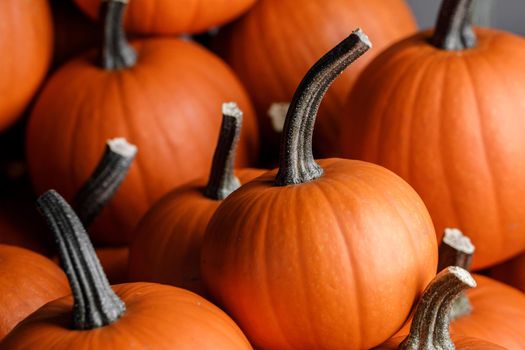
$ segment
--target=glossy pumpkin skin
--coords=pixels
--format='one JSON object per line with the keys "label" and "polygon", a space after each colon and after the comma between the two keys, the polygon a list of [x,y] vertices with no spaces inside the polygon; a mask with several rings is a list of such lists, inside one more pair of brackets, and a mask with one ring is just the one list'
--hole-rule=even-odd
{"label": "glossy pumpkin skin", "polygon": [[[200,254],[202,243],[206,228],[214,212],[222,201],[211,199],[203,195],[204,181],[199,181],[174,190],[166,195],[153,206],[144,216],[137,227],[134,241],[130,248],[129,271],[130,281],[144,281],[168,284],[190,290],[205,297],[207,294],[200,275]],[[263,174],[265,170],[245,168],[235,172],[241,183],[245,183]]]}
{"label": "glossy pumpkin skin", "polygon": [[83,331],[71,331],[72,309],[72,297],[68,296],[49,303],[25,320],[0,344],[3,349],[20,349],[34,345],[36,341],[41,349],[126,349],[137,348],[162,349],[252,349],[239,328],[224,312],[204,299],[188,291],[168,286],[146,283],[120,284],[113,287],[118,296],[126,303],[127,310],[122,317],[110,325],[98,329]]}
{"label": "glossy pumpkin skin", "polygon": [[[241,14],[253,5],[256,0],[179,0],[175,1],[171,0],[134,0],[129,2],[129,7],[125,22],[126,28],[129,32],[140,34],[170,34],[193,33],[202,32],[212,27],[222,25],[232,20]],[[94,19],[98,18],[98,9],[100,4],[100,0],[75,0],[78,6]]]}
{"label": "glossy pumpkin skin", "polygon": [[374,44],[371,50],[338,78],[327,93],[319,111],[314,138],[314,148],[320,157],[339,156],[338,138],[340,126],[341,111],[351,87],[364,67],[384,48],[395,41],[416,31],[416,25],[410,10],[404,0],[332,0],[328,1],[318,0],[303,1],[299,3],[295,0],[259,0],[252,9],[238,21],[220,31],[215,47],[236,72],[249,91],[255,105],[264,141],[266,145],[262,151],[265,157],[275,157],[280,137],[272,127],[268,113],[271,104],[278,102],[290,102],[297,86],[307,71],[317,59],[347,36],[350,30],[358,26],[364,29]]}
{"label": "glossy pumpkin skin", "polygon": [[194,43],[173,39],[154,39],[134,42],[139,57],[136,67],[115,71],[105,71],[97,66],[95,52],[71,61],[54,74],[41,95],[31,117],[28,128],[27,153],[31,178],[38,193],[54,187],[71,200],[98,163],[107,138],[124,137],[137,145],[140,151],[135,162],[121,188],[93,226],[92,238],[97,244],[112,245],[128,244],[133,229],[140,218],[153,203],[168,191],[191,180],[207,176],[215,145],[209,141],[216,138],[221,122],[221,106],[224,101],[236,101],[244,112],[244,125],[239,144],[237,162],[238,166],[246,166],[257,152],[257,129],[252,107],[244,89],[232,72],[220,59]]}
{"label": "glossy pumpkin skin", "polygon": [[8,127],[19,117],[26,108],[46,74],[49,65],[51,61],[53,46],[53,28],[50,8],[47,0],[22,1],[18,0],[2,0],[0,4],[0,21],[2,25],[2,36],[0,40],[0,49],[3,54],[0,60],[0,97],[0,132]]}
{"label": "glossy pumpkin skin", "polygon": [[18,247],[0,244],[0,340],[6,336],[19,322],[48,302],[70,293],[68,282],[63,271],[50,260],[34,252]]}
{"label": "glossy pumpkin skin", "polygon": [[241,187],[222,202],[208,225],[202,251],[201,272],[210,293],[238,322],[251,341],[260,348],[283,349],[340,349],[343,343],[346,348],[368,348],[380,344],[400,328],[410,311],[412,304],[435,274],[437,263],[437,249],[435,235],[431,220],[420,198],[404,181],[382,167],[358,161],[328,159],[319,161],[325,172],[319,179],[299,185],[280,187],[272,186],[276,171],[263,175]]}
{"label": "glossy pumpkin skin", "polygon": [[525,118],[525,71],[521,68],[525,57],[525,39],[503,32],[481,29],[476,31],[478,38],[478,47],[464,51],[449,52],[437,49],[427,43],[430,32],[421,33],[398,43],[377,57],[365,71],[357,83],[350,97],[344,119],[341,143],[346,157],[374,162],[394,171],[412,185],[421,196],[430,212],[440,239],[445,227],[457,227],[468,234],[476,247],[473,269],[484,268],[517,254],[525,248],[525,207],[516,205],[525,195],[525,163],[515,160],[525,158]]}
{"label": "glossy pumpkin skin", "polygon": [[[503,346],[508,349],[520,349],[525,347],[525,334],[523,334],[523,326],[525,323],[525,295],[519,291],[502,283],[481,275],[473,275],[478,285],[476,288],[470,289],[466,292],[472,307],[472,313],[451,321],[450,332],[455,335],[475,338]],[[397,335],[401,336],[405,336],[410,332],[411,319],[405,323],[405,325],[398,331]]]}
{"label": "glossy pumpkin skin", "polygon": [[491,276],[494,278],[512,286],[520,290],[525,293],[525,253],[518,256],[491,269]]}

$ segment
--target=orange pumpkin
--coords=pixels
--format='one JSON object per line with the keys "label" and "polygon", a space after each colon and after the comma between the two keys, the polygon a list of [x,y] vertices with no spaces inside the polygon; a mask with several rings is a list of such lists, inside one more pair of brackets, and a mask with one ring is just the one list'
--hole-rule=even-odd
{"label": "orange pumpkin", "polygon": [[417,306],[413,322],[408,336],[394,338],[374,349],[379,350],[409,349],[414,350],[440,350],[444,349],[471,350],[497,350],[506,348],[483,340],[454,334],[450,337],[449,329],[450,325],[450,310],[455,299],[465,289],[476,287],[476,281],[467,271],[459,267],[455,266],[447,268],[438,274],[433,281],[429,284]]}
{"label": "orange pumpkin", "polygon": [[[175,1],[171,0],[131,0],[129,3],[129,11],[126,17],[126,29],[131,32],[139,34],[176,34],[201,32],[212,27],[221,25],[230,21],[241,14],[254,4],[256,0],[179,0]],[[97,18],[100,4],[103,0],[75,0],[78,6],[93,19]],[[128,0],[122,2],[128,2]]]}
{"label": "orange pumpkin", "polygon": [[69,296],[50,302],[19,324],[15,330],[8,335],[0,345],[4,349],[42,348],[65,349],[124,349],[137,348],[162,349],[251,349],[250,345],[240,330],[226,314],[204,299],[190,292],[169,286],[145,283],[122,284],[111,288],[106,278],[86,233],[71,207],[55,191],[49,191],[38,200],[39,207],[55,235],[61,256],[61,260],[72,288],[73,296]]}
{"label": "orange pumpkin", "polygon": [[1,0],[0,7],[2,30],[2,35],[0,41],[0,50],[3,54],[0,60],[0,106],[0,131],[4,130],[20,117],[44,78],[51,60],[53,45],[53,31],[50,7],[47,0],[22,1],[18,0]]}
{"label": "orange pumpkin", "polygon": [[[283,135],[279,170],[269,172],[242,186],[222,202],[207,227],[201,255],[201,273],[210,293],[239,323],[256,347],[276,349],[317,349],[368,348],[381,343],[401,327],[418,295],[435,274],[437,255],[435,235],[430,217],[417,193],[395,174],[381,167],[368,163],[341,159],[313,160],[311,141],[316,114],[324,94],[333,80],[352,62],[369,48],[370,44],[364,33],[358,29],[324,56],[313,66],[299,86],[287,114]],[[394,287],[403,282],[403,288]]]}
{"label": "orange pumpkin", "polygon": [[[472,337],[500,345],[509,349],[520,349],[525,348],[525,335],[522,330],[525,323],[525,295],[518,290],[481,275],[474,275],[478,286],[461,294],[454,300],[450,315],[452,319],[449,330],[454,334],[468,337]],[[453,265],[468,269],[474,252],[474,247],[467,236],[463,235],[458,229],[446,229],[444,239],[440,246],[440,252],[438,270]],[[410,319],[397,334],[406,335],[410,329],[411,321]]]}
{"label": "orange pumpkin", "polygon": [[431,214],[437,232],[441,234],[445,227],[457,227],[470,234],[478,250],[473,262],[473,269],[480,269],[502,261],[525,250],[525,206],[516,205],[525,195],[525,163],[515,160],[525,158],[525,104],[521,102],[525,97],[525,73],[521,63],[525,61],[525,39],[508,33],[487,29],[472,30],[467,16],[474,1],[454,0],[444,2],[435,32],[425,31],[393,45],[374,60],[363,73],[350,95],[341,140],[345,156],[373,162],[389,168],[409,182],[422,197]]}
{"label": "orange pumpkin", "polygon": [[373,50],[360,60],[351,71],[345,72],[328,93],[320,109],[314,140],[314,148],[319,156],[340,156],[338,138],[340,127],[340,119],[345,99],[357,77],[363,69],[380,51],[391,43],[416,31],[416,25],[409,8],[403,0],[329,0],[312,0],[299,2],[295,0],[259,0],[245,16],[220,32],[215,46],[220,53],[234,69],[248,89],[255,105],[265,145],[262,149],[264,158],[274,160],[280,136],[272,126],[268,113],[272,104],[291,101],[294,91],[304,75],[320,56],[333,47],[347,35],[348,29],[358,25],[366,30],[375,46]]}
{"label": "orange pumpkin", "polygon": [[66,277],[60,268],[47,258],[31,251],[18,247],[0,244],[0,340],[6,336],[19,322],[48,302],[70,293]]}
{"label": "orange pumpkin", "polygon": [[[105,140],[121,134],[141,149],[141,155],[132,168],[122,188],[94,224],[91,234],[96,244],[117,245],[127,244],[131,239],[130,235],[139,219],[154,202],[171,189],[190,180],[206,176],[214,147],[208,140],[215,138],[220,126],[220,104],[226,100],[236,100],[245,112],[245,126],[240,140],[238,165],[247,166],[257,153],[257,130],[250,102],[242,86],[228,67],[218,58],[192,42],[169,38],[135,41],[133,48],[127,45],[118,19],[125,5],[118,1],[106,2],[106,37],[102,57],[97,58],[99,52],[93,52],[67,63],[50,79],[35,107],[28,125],[27,152],[30,174],[36,189],[40,192],[53,187],[71,199],[88,177],[98,160]],[[99,58],[104,64],[102,69]]]}
{"label": "orange pumpkin", "polygon": [[518,256],[491,269],[491,276],[498,280],[510,285],[520,290],[525,293],[525,253]]}
{"label": "orange pumpkin", "polygon": [[223,120],[211,170],[208,180],[200,180],[174,190],[163,197],[147,212],[139,224],[135,233],[135,238],[130,250],[129,274],[131,281],[145,281],[169,284],[188,289],[201,295],[206,295],[200,275],[200,252],[203,238],[207,224],[222,200],[244,183],[262,174],[264,170],[250,169],[242,169],[235,172],[238,178],[234,175],[233,166],[238,138],[242,122],[242,113],[234,103],[223,104]]}

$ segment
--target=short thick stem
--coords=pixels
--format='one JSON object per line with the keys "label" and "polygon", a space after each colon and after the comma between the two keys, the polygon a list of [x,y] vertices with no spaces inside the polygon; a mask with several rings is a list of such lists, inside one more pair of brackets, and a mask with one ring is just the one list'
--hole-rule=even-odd
{"label": "short thick stem", "polygon": [[102,30],[101,66],[107,70],[118,70],[133,67],[136,63],[137,59],[137,55],[135,51],[130,45],[127,40],[123,25],[123,18],[125,10],[129,0],[102,0],[99,19],[100,18]]}
{"label": "short thick stem", "polygon": [[[458,266],[468,271],[470,270],[471,263],[475,248],[470,239],[462,233],[459,229],[447,228],[444,233],[444,236],[439,248],[438,271],[440,271],[450,266]],[[461,293],[454,302],[451,311],[451,318],[454,319],[470,314],[472,311],[472,306],[466,293]]]}
{"label": "short thick stem", "polygon": [[47,192],[38,199],[37,204],[39,209],[55,236],[63,268],[68,278],[73,294],[74,303],[73,308],[73,327],[77,330],[91,329],[106,326],[117,320],[125,311],[125,304],[112,290],[106,277],[85,230],[73,210],[59,194],[52,190]]}
{"label": "short thick stem", "polygon": [[239,187],[240,183],[238,179],[234,174],[234,166],[236,151],[242,125],[242,112],[234,102],[223,104],[222,108],[223,118],[218,141],[215,151],[208,183],[204,191],[204,195],[215,200],[221,200],[225,198]]}
{"label": "short thick stem", "polygon": [[100,212],[112,198],[124,180],[134,159],[137,152],[137,146],[128,143],[124,138],[116,138],[107,141],[105,152],[93,173],[87,181],[77,193],[74,199],[73,206],[84,227],[89,227]]}
{"label": "short thick stem", "polygon": [[441,271],[427,287],[424,292],[422,297],[418,304],[412,323],[410,333],[406,339],[400,344],[399,349],[420,350],[453,350],[455,347],[450,337],[449,329],[450,325],[450,313],[453,302],[458,295],[466,289],[475,287],[476,283],[469,272],[459,267],[453,266]]}
{"label": "short thick stem", "polygon": [[306,74],[296,91],[287,113],[281,141],[279,170],[275,180],[275,185],[280,186],[303,183],[317,179],[322,175],[323,170],[314,160],[312,149],[312,141],[314,125],[319,107],[326,92],[334,80],[352,63],[367,51],[372,46],[365,33],[358,29],[331,50],[318,61],[314,65]]}
{"label": "short thick stem", "polygon": [[450,51],[463,50],[476,47],[477,39],[472,27],[474,0],[443,0],[442,4],[431,42],[435,46],[440,49]]}

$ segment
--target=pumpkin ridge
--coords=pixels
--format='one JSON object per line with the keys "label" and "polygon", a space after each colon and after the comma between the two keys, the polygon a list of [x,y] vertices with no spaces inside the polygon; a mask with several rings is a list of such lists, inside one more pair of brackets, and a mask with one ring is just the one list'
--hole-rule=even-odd
{"label": "pumpkin ridge", "polygon": [[[116,79],[114,80],[115,84],[115,93],[119,97],[115,100],[119,101],[120,108],[124,113],[126,115],[130,115],[131,110],[126,102],[124,102],[128,100],[128,95],[126,87],[125,89],[124,75],[118,74]],[[137,172],[136,172],[138,179],[139,179],[143,189],[143,194],[148,204],[146,205],[150,206],[154,203],[149,186],[149,182],[146,178],[147,174],[143,165],[142,165],[140,161],[136,163]],[[133,142],[134,139],[140,139],[135,137],[136,133],[134,129],[131,125],[129,118],[121,118],[122,122],[122,126],[128,131],[126,133],[130,135],[129,139]],[[129,73],[128,77],[133,77],[133,75]],[[134,79],[137,84],[139,83]],[[126,83],[130,83],[127,80]]]}
{"label": "pumpkin ridge", "polygon": [[[377,138],[374,144],[376,145],[376,153],[373,159],[374,159],[379,163],[384,163],[381,158],[384,153],[381,149],[381,143],[380,141],[384,139],[385,129],[385,125],[384,121],[388,119],[387,114],[389,111],[389,105],[388,101],[392,98],[397,91],[397,86],[399,83],[405,76],[406,72],[412,68],[411,61],[405,60],[405,65],[397,71],[398,75],[392,79],[392,85],[390,86],[390,90],[384,92],[387,97],[385,100],[386,101],[380,116],[378,119]],[[398,60],[402,61],[402,55]]]}
{"label": "pumpkin ridge", "polygon": [[[497,218],[496,220],[499,227],[504,227],[503,222],[504,222],[502,213],[504,212],[500,206],[501,201],[498,195],[497,186],[494,179],[494,175],[495,173],[492,166],[486,145],[487,138],[484,129],[482,118],[476,118],[481,139],[481,146],[482,148],[486,166],[486,170],[490,179],[490,186],[492,194],[496,200],[494,201],[495,214]],[[466,69],[466,75],[468,78],[472,87],[471,92],[475,102],[474,104],[479,115],[482,110],[475,82],[472,73],[472,69],[467,61],[469,60],[461,59]],[[501,240],[493,240],[491,243],[491,250],[493,249],[495,242],[498,246],[498,251],[502,251],[504,242]],[[492,69],[490,62],[483,56],[480,56],[487,62],[487,66]],[[498,79],[500,75],[494,74]]]}
{"label": "pumpkin ridge", "polygon": [[[349,263],[348,269],[352,271],[352,276],[354,281],[353,286],[357,286],[360,284],[356,283],[360,280],[360,272],[358,268],[352,268],[359,265],[356,264],[357,258],[351,253],[352,251],[351,246],[345,233],[348,230],[341,229],[346,226],[341,221],[335,213],[334,206],[328,195],[324,192],[325,190],[315,182],[315,186],[323,196],[328,204],[332,209],[333,215],[339,227],[339,235],[344,243],[346,250],[347,260]],[[361,335],[366,334],[362,324],[360,315],[364,314],[362,306],[360,303],[356,302],[353,306],[358,311],[353,316],[353,318],[358,327],[358,332],[352,332],[354,336],[359,335],[357,343],[362,344]],[[344,185],[339,181],[325,177],[325,182],[333,182],[338,186]],[[353,288],[354,292],[357,296],[356,300],[362,300],[359,288]],[[347,223],[357,228],[359,225],[357,221]],[[356,228],[354,232],[364,232]],[[345,187],[345,191],[349,192],[349,189]]]}

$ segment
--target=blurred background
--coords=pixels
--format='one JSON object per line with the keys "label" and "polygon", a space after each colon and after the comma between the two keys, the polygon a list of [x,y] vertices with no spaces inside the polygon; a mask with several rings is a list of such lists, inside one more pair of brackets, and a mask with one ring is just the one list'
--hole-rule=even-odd
{"label": "blurred background", "polygon": [[[488,6],[492,6],[492,11],[491,26],[495,28],[499,28],[521,34],[525,34],[525,20],[522,18],[525,13],[525,0],[479,0],[486,2]],[[441,1],[433,0],[407,0],[417,17],[418,23],[421,28],[427,28],[434,25],[435,17],[441,3]],[[506,6],[501,6],[502,3]]]}

